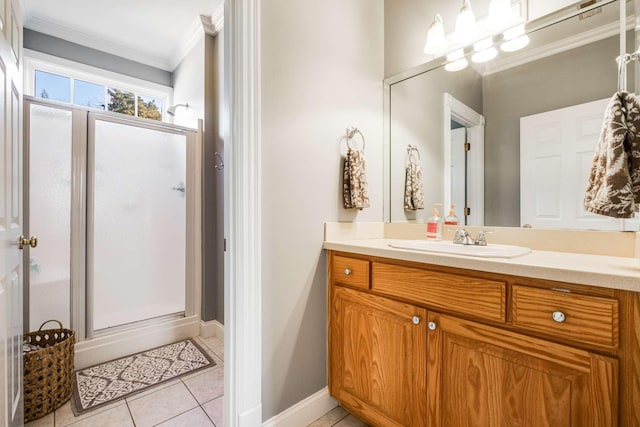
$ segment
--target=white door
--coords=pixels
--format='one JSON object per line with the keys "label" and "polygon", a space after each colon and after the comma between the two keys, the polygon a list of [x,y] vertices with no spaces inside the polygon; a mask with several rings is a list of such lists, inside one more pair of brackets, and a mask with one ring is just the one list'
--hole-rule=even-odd
{"label": "white door", "polygon": [[[467,165],[465,147],[467,130],[463,127],[451,130],[451,203],[455,205],[456,213],[462,226],[466,224],[464,210],[466,203],[466,196],[467,184],[466,173]],[[443,206],[442,212],[444,216],[448,215],[451,206]]]}
{"label": "white door", "polygon": [[0,84],[0,137],[3,147],[0,151],[0,163],[1,167],[0,180],[0,426],[15,426],[22,425],[23,418],[22,395],[22,336],[23,330],[22,307],[23,301],[22,278],[22,253],[18,248],[18,240],[22,234],[23,170],[22,131],[22,26],[20,5],[18,0],[0,0],[0,23],[2,30],[0,37]]}
{"label": "white door", "polygon": [[521,225],[529,224],[536,228],[558,228],[612,230],[620,230],[620,220],[588,213],[583,208],[583,201],[590,170],[603,121],[605,109],[610,99],[600,100],[521,118],[520,126],[521,172]]}

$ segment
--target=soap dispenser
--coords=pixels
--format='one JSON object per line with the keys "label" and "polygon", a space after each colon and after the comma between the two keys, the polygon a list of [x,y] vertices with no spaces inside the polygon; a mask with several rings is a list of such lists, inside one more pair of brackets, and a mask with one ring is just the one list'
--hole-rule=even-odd
{"label": "soap dispenser", "polygon": [[431,240],[438,241],[442,240],[442,236],[443,220],[440,216],[439,210],[438,209],[439,203],[435,203],[433,208],[432,215],[427,222],[427,230],[426,237]]}
{"label": "soap dispenser", "polygon": [[449,214],[445,219],[444,225],[458,225],[459,223],[458,217],[456,216],[454,204],[451,204],[451,208],[449,212]]}

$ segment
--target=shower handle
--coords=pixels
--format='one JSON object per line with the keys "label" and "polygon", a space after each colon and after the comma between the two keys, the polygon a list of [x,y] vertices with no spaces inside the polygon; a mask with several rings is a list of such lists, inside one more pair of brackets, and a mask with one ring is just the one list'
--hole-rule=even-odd
{"label": "shower handle", "polygon": [[32,248],[36,248],[38,243],[38,240],[36,236],[32,236],[29,238],[25,238],[22,234],[18,239],[18,249],[23,250],[25,246],[29,246]]}
{"label": "shower handle", "polygon": [[185,184],[182,182],[180,182],[177,187],[172,187],[172,190],[177,191],[183,194],[183,196],[186,190]]}

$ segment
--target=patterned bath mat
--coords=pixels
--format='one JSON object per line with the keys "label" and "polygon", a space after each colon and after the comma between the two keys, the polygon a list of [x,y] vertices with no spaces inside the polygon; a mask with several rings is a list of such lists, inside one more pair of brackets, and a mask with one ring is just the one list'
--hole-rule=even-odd
{"label": "patterned bath mat", "polygon": [[155,385],[204,368],[215,366],[213,359],[195,342],[191,339],[164,346],[80,370],[75,372],[75,387],[73,395],[72,410],[78,415],[142,391]]}

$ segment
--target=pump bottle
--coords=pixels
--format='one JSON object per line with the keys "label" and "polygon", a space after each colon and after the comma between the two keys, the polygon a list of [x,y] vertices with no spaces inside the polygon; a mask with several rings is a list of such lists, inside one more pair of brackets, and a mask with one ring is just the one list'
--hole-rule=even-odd
{"label": "pump bottle", "polygon": [[455,205],[451,203],[451,207],[449,213],[449,214],[445,219],[444,225],[458,225],[459,223],[458,217],[456,216],[455,209]]}
{"label": "pump bottle", "polygon": [[439,203],[435,203],[433,208],[432,215],[427,222],[427,230],[426,237],[431,240],[438,241],[442,240],[442,236],[443,220],[440,216],[439,210],[438,209]]}

